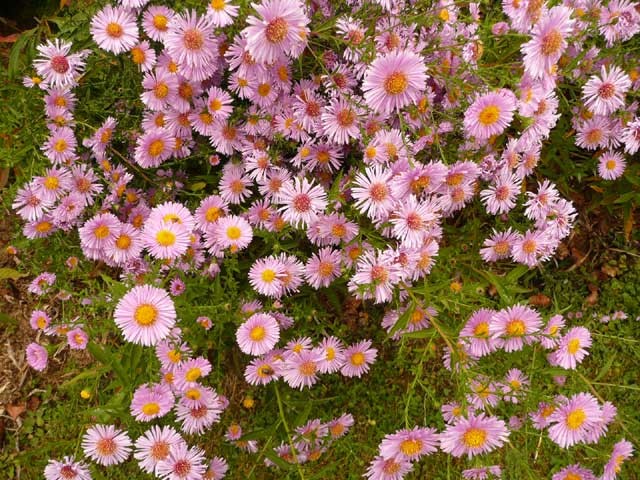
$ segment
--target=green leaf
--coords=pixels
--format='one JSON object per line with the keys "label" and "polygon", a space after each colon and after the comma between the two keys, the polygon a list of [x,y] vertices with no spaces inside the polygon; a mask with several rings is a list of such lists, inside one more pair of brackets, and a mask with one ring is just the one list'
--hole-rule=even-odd
{"label": "green leaf", "polygon": [[190,190],[195,192],[203,189],[206,187],[206,183],[204,182],[197,182],[190,185]]}
{"label": "green leaf", "polygon": [[16,270],[9,268],[0,268],[0,280],[10,279],[15,280],[27,276],[27,274],[19,272]]}
{"label": "green leaf", "polygon": [[419,331],[403,333],[402,338],[414,339],[418,339],[431,338],[437,336],[437,332],[433,329],[426,328],[428,329],[419,330]]}
{"label": "green leaf", "polygon": [[610,355],[607,361],[603,366],[597,375],[593,380],[594,381],[598,381],[602,379],[610,369],[617,355],[615,352],[613,355]]}
{"label": "green leaf", "polygon": [[408,324],[410,318],[415,310],[416,306],[414,302],[412,302],[407,309],[398,319],[395,324],[391,329],[387,335],[392,336],[398,331],[405,328]]}
{"label": "green leaf", "polygon": [[280,468],[284,470],[292,470],[293,466],[285,461],[281,458],[272,450],[268,450],[264,452],[264,456]]}
{"label": "green leaf", "polygon": [[19,62],[22,57],[22,53],[27,43],[31,38],[35,31],[35,28],[22,32],[12,47],[11,52],[9,57],[8,68],[8,72],[9,78],[13,80],[16,76],[18,72]]}

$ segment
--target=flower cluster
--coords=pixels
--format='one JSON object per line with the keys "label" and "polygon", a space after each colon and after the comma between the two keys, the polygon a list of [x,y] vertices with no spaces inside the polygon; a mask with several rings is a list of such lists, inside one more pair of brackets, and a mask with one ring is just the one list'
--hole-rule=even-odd
{"label": "flower cluster", "polygon": [[[154,349],[160,366],[147,383],[133,387],[130,414],[141,423],[163,418],[173,410],[182,433],[199,435],[219,421],[227,400],[206,383],[214,365],[185,341],[186,323],[175,303],[193,278],[238,273],[248,287],[240,315],[234,317],[237,347],[248,356],[244,379],[255,387],[281,379],[294,389],[310,388],[327,372],[357,378],[368,372],[378,353],[371,340],[360,338],[350,345],[328,332],[320,338],[282,334],[295,320],[282,312],[299,298],[336,288],[358,300],[390,305],[381,324],[394,339],[436,326],[442,312],[416,301],[414,291],[427,282],[443,247],[460,239],[447,237],[458,219],[480,218],[494,230],[478,232],[483,241],[478,253],[485,262],[514,262],[534,269],[551,259],[572,230],[577,214],[559,182],[544,178],[538,166],[545,163],[550,135],[561,121],[571,126],[577,148],[595,152],[598,174],[609,181],[625,172],[626,157],[640,150],[638,104],[629,100],[640,85],[640,72],[631,59],[609,50],[640,32],[640,16],[635,2],[566,0],[555,6],[542,1],[505,1],[488,17],[481,3],[391,1],[262,0],[243,10],[228,0],[214,0],[199,9],[180,11],[144,0],[124,0],[98,7],[87,27],[95,47],[75,52],[73,42],[57,39],[40,45],[33,67],[37,75],[23,80],[43,96],[47,133],[40,150],[48,166],[18,189],[12,207],[25,223],[23,233],[29,240],[77,233],[83,257],[116,270],[128,291],[113,304],[113,319],[125,341]],[[500,448],[523,419],[506,422],[488,410],[503,402],[519,404],[533,382],[515,366],[498,381],[479,374],[469,377],[465,412],[447,411],[445,431],[419,427],[387,436],[366,474],[369,478],[399,480],[421,456],[440,450],[456,457],[481,455]],[[592,343],[590,331],[579,325],[561,333],[566,321],[559,315],[544,321],[536,310],[518,303],[499,310],[477,309],[445,351],[444,366],[455,373],[469,372],[488,355],[544,348],[549,367],[571,370],[584,360]],[[202,451],[188,445],[173,427],[153,427],[135,442],[114,426],[97,426],[89,429],[82,445],[87,456],[104,466],[123,462],[133,449],[143,471],[173,479],[222,478],[226,463],[217,457],[208,468]],[[587,394],[553,398],[533,420],[561,448],[599,440],[616,412]],[[95,60],[115,57],[140,80],[129,112],[117,107],[99,119],[82,117],[87,88],[81,80]],[[280,445],[276,454],[298,463],[316,457],[354,422],[348,415],[326,424],[314,420],[297,431],[293,445]],[[30,318],[33,330],[66,335],[70,349],[84,349],[90,339],[81,323],[53,325],[46,309],[36,309]],[[498,46],[507,36],[524,39],[494,77],[482,63],[484,44]],[[47,466],[48,479],[90,478],[85,464],[68,457]],[[47,368],[47,348],[33,342],[27,349],[28,363],[39,371]],[[45,272],[28,289],[37,296],[47,294],[56,277]],[[464,470],[464,478],[500,476],[500,466]],[[239,427],[227,431],[227,438],[251,452],[256,445],[243,441]],[[631,454],[626,444],[619,444],[614,462]],[[580,93],[567,100],[562,87],[567,83]],[[203,315],[197,321],[206,333],[214,323]],[[66,263],[71,271],[80,260],[72,256]],[[141,112],[130,127],[130,112]]]}

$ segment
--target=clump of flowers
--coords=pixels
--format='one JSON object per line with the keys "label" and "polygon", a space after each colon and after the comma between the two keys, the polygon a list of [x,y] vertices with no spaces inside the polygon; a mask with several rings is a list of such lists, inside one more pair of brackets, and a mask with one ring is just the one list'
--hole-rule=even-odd
{"label": "clump of flowers", "polygon": [[[19,188],[12,206],[24,222],[23,233],[29,240],[77,234],[83,258],[66,262],[71,271],[82,261],[100,262],[115,271],[126,291],[106,300],[121,341],[154,349],[157,362],[144,383],[131,386],[130,416],[140,423],[162,420],[135,440],[115,424],[89,427],[81,443],[86,457],[105,467],[135,458],[143,471],[168,479],[223,478],[228,466],[220,456],[209,460],[193,440],[219,423],[229,401],[212,385],[219,368],[204,349],[189,345],[191,305],[185,305],[191,284],[233,277],[251,302],[228,308],[247,384],[257,388],[283,380],[292,389],[307,390],[334,374],[354,382],[372,373],[380,347],[374,337],[340,338],[330,328],[321,332],[293,315],[299,299],[336,291],[387,308],[381,326],[396,340],[433,331],[447,342],[442,365],[456,375],[467,375],[464,400],[443,410],[444,427],[408,427],[386,436],[365,474],[369,479],[402,479],[422,457],[440,451],[458,458],[484,456],[502,448],[527,420],[561,448],[599,442],[615,417],[615,408],[585,392],[549,395],[535,412],[526,408],[534,382],[523,365],[514,366],[497,379],[478,372],[485,358],[503,355],[519,360],[532,351],[547,351],[545,368],[573,370],[587,357],[593,337],[581,324],[566,330],[561,315],[544,320],[539,312],[523,303],[475,310],[454,340],[440,326],[447,312],[418,300],[445,246],[460,242],[450,228],[459,218],[482,217],[478,258],[505,269],[511,261],[532,270],[551,260],[571,231],[578,213],[556,182],[542,175],[550,136],[568,109],[576,147],[596,153],[588,167],[608,181],[621,177],[640,144],[638,108],[630,97],[639,80],[627,73],[632,60],[599,47],[622,43],[640,31],[640,18],[634,3],[612,1],[596,15],[585,15],[586,3],[507,2],[486,18],[483,4],[447,2],[420,6],[422,16],[408,15],[419,2],[262,0],[245,9],[227,0],[212,1],[198,9],[180,11],[141,0],[102,5],[86,26],[95,45],[75,53],[74,43],[57,39],[40,45],[33,67],[37,75],[23,82],[44,98],[47,133],[40,149],[48,168]],[[81,118],[86,88],[81,81],[95,58],[116,59],[136,74],[140,82],[130,112],[141,112],[130,126],[129,111],[109,110],[101,120]],[[291,439],[274,450],[286,462],[300,464],[317,459],[356,422],[348,413],[325,424],[317,419],[297,428]],[[71,350],[90,348],[91,325],[53,321],[41,308],[30,319],[34,331],[65,336]],[[522,38],[513,65],[499,70],[497,81],[481,66],[484,44],[510,33]],[[85,464],[68,456],[45,467],[48,478],[90,478]],[[33,342],[26,351],[29,364],[39,372],[47,368],[47,348]],[[57,275],[45,271],[30,284],[29,291],[43,297],[51,292]],[[608,479],[632,452],[626,443],[618,443],[604,473]],[[245,439],[236,423],[225,438],[249,453],[258,453],[257,441]],[[501,476],[500,464],[463,470],[463,478]],[[201,338],[222,321],[197,314]],[[561,88],[568,82],[581,91],[569,104]],[[505,403],[518,412],[507,419],[499,410]],[[576,476],[584,468],[576,464],[561,471]]]}

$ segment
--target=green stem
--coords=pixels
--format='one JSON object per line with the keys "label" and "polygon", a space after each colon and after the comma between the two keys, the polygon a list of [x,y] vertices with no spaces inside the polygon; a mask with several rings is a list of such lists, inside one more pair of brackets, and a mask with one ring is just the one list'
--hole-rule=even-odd
{"label": "green stem", "polygon": [[296,465],[297,469],[299,475],[301,480],[304,480],[304,475],[299,462],[298,462],[296,450],[294,445],[289,427],[285,417],[283,405],[280,395],[277,383],[274,383],[274,388],[276,395],[280,418],[285,428],[293,459]]}

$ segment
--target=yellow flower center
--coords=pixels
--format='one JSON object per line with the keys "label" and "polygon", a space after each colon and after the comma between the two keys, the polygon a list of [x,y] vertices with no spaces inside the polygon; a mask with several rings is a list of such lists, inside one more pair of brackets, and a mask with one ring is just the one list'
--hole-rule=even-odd
{"label": "yellow flower center", "polygon": [[105,225],[101,225],[95,229],[94,232],[94,236],[98,239],[104,239],[108,237],[110,233],[110,229]]}
{"label": "yellow flower center", "polygon": [[125,234],[121,234],[116,241],[116,246],[118,249],[125,250],[129,248],[131,244],[131,237]]}
{"label": "yellow flower center", "polygon": [[158,139],[156,140],[155,140],[149,145],[148,152],[152,157],[155,157],[161,154],[164,149],[164,143],[162,140]]}
{"label": "yellow flower center", "polygon": [[156,14],[153,18],[153,23],[154,27],[158,30],[163,31],[167,30],[168,26],[168,18],[164,15],[160,14]]}
{"label": "yellow flower center", "polygon": [[353,366],[360,366],[364,364],[365,362],[365,357],[363,353],[361,352],[357,352],[352,355],[350,360]]}
{"label": "yellow flower center", "polygon": [[118,38],[122,36],[124,32],[122,26],[114,22],[112,22],[107,25],[106,30],[107,35],[114,38]]}
{"label": "yellow flower center", "polygon": [[508,335],[513,336],[523,336],[525,333],[525,325],[523,321],[519,319],[514,319],[507,324],[506,330]]}
{"label": "yellow flower center", "polygon": [[134,319],[138,325],[143,326],[148,326],[152,325],[156,322],[158,314],[156,307],[150,304],[140,304],[136,309],[134,313]]}
{"label": "yellow flower center", "polygon": [[222,103],[218,98],[214,98],[216,99],[211,100],[209,104],[209,109],[212,111],[216,111],[220,110],[223,104]]}
{"label": "yellow flower center", "polygon": [[145,58],[146,58],[144,51],[139,47],[134,47],[131,51],[132,59],[134,63],[139,65],[145,62]]}
{"label": "yellow flower center", "polygon": [[463,443],[469,448],[478,448],[484,445],[487,435],[486,431],[478,428],[469,428],[463,435]]}
{"label": "yellow flower center", "polygon": [[489,334],[489,327],[487,322],[480,322],[474,329],[474,336],[481,338],[487,338]]}
{"label": "yellow flower center", "polygon": [[142,408],[143,413],[146,415],[150,416],[158,414],[160,410],[160,407],[158,403],[154,402],[150,402],[145,404]]}
{"label": "yellow flower center", "polygon": [[262,83],[258,86],[257,91],[260,96],[264,97],[268,96],[271,90],[271,86],[267,83]]}
{"label": "yellow flower center", "polygon": [[68,146],[67,142],[63,139],[58,139],[60,140],[57,140],[53,147],[53,148],[56,152],[60,153],[64,152],[67,148]]}
{"label": "yellow flower center", "polygon": [[478,121],[485,126],[489,126],[495,123],[499,119],[500,113],[500,108],[495,105],[490,105],[482,109],[478,117]]}
{"label": "yellow flower center", "polygon": [[568,415],[566,419],[566,424],[569,429],[574,430],[578,429],[582,426],[586,419],[586,414],[583,409],[577,408]]}
{"label": "yellow flower center", "polygon": [[270,269],[265,269],[262,273],[261,275],[261,279],[265,282],[270,283],[274,281],[276,277],[276,273],[274,270]]}
{"label": "yellow flower center", "polygon": [[236,226],[229,226],[226,231],[227,237],[231,240],[237,240],[241,237],[241,233],[242,233],[240,228]]}
{"label": "yellow flower center", "polygon": [[264,339],[266,335],[266,331],[264,327],[262,326],[257,326],[252,328],[249,335],[252,341],[258,342]]}
{"label": "yellow flower center", "polygon": [[545,35],[542,39],[541,52],[543,55],[548,56],[558,53],[562,45],[562,41],[563,39],[561,33],[556,29],[555,29]]}
{"label": "yellow flower center", "polygon": [[194,389],[188,389],[185,394],[186,397],[192,400],[197,400],[201,397],[201,393],[199,389],[198,389],[192,388]]}
{"label": "yellow flower center", "polygon": [[577,353],[580,348],[580,340],[576,338],[574,338],[568,342],[567,351],[568,349],[569,354],[574,355]]}
{"label": "yellow flower center", "polygon": [[50,222],[46,221],[42,221],[37,224],[35,228],[40,233],[45,233],[51,230],[52,229],[52,225]]}
{"label": "yellow flower center", "polygon": [[407,76],[401,72],[393,72],[386,78],[384,82],[383,87],[386,92],[391,95],[397,95],[403,93],[407,89],[409,84]]}
{"label": "yellow flower center", "polygon": [[288,33],[289,27],[288,23],[283,17],[277,17],[270,22],[269,23],[265,31],[265,36],[269,42],[274,43],[279,43],[283,41],[286,37]]}
{"label": "yellow flower center", "polygon": [[210,5],[212,9],[217,11],[221,11],[224,9],[225,5],[225,1],[223,0],[212,0],[210,3]]}
{"label": "yellow flower center", "polygon": [[185,379],[190,382],[194,382],[199,379],[202,373],[199,367],[193,367],[187,371],[186,376],[185,374]]}
{"label": "yellow flower center", "polygon": [[415,439],[408,439],[410,440],[405,440],[401,442],[400,447],[400,451],[404,454],[408,456],[416,455],[421,451],[422,447],[422,441]]}
{"label": "yellow flower center", "polygon": [[181,353],[174,349],[170,350],[167,354],[167,356],[172,363],[178,363],[181,359]]}
{"label": "yellow flower center", "polygon": [[172,232],[168,230],[164,229],[159,231],[156,235],[156,239],[159,245],[164,247],[168,247],[174,245],[176,241],[176,235]]}

